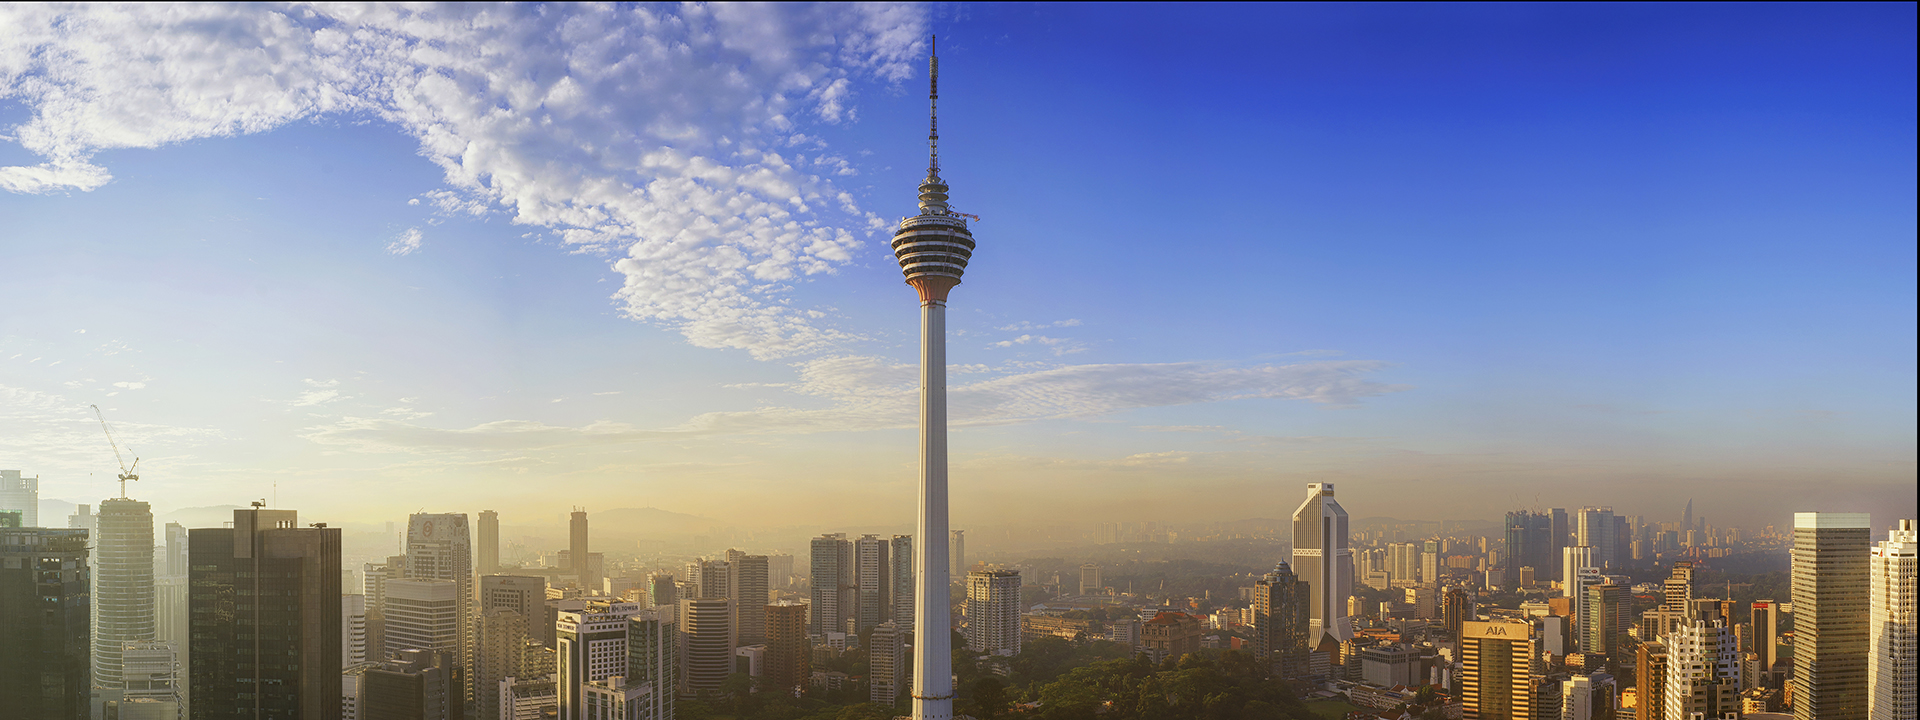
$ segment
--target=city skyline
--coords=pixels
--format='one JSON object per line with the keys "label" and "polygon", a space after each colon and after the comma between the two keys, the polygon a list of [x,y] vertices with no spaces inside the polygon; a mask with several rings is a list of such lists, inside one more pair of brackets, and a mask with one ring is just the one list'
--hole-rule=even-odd
{"label": "city skyline", "polygon": [[[1336,481],[1354,518],[1495,520],[1512,508],[1605,506],[1660,522],[1695,497],[1716,525],[1788,526],[1792,512],[1914,507],[1913,8],[1549,8],[1524,16],[1456,6],[1400,15],[1366,7],[1193,9],[1175,37],[1146,36],[1150,9],[973,8],[953,17],[919,6],[819,10],[700,9],[372,10],[353,16],[199,6],[195,21],[233,30],[220,71],[187,62],[195,29],[136,8],[6,8],[28,39],[0,50],[0,249],[12,267],[0,303],[0,465],[40,478],[40,497],[90,504],[118,495],[111,451],[86,405],[98,402],[144,470],[126,494],[167,512],[265,499],[337,525],[496,508],[507,526],[538,525],[580,503],[547,487],[594,487],[594,509],[657,507],[743,525],[910,526],[914,494],[915,344],[885,241],[916,182],[927,32],[940,29],[954,91],[982,101],[952,107],[948,177],[996,243],[951,319],[953,527],[1051,519],[1053,503],[1073,499],[1089,521],[1287,518],[1302,485]],[[113,72],[124,46],[163,59],[157,76]],[[622,93],[633,78],[600,67],[608,56],[673,80]],[[624,29],[603,44],[563,42],[569,21]],[[250,65],[249,44],[280,31],[281,65]],[[1254,28],[1275,29],[1276,58],[1255,51]],[[651,54],[649,42],[686,44],[688,55]],[[301,78],[272,91],[247,79]]]}

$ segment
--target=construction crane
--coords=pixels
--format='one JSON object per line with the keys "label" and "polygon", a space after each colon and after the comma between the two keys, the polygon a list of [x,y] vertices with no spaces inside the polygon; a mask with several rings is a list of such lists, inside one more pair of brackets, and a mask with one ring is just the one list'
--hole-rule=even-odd
{"label": "construction crane", "polygon": [[137,456],[131,468],[125,462],[119,446],[112,434],[111,429],[97,405],[90,405],[95,411],[109,442],[115,453],[121,471],[118,476],[120,483],[120,499],[127,499],[126,483],[131,480],[136,481],[140,478],[137,472],[139,459]]}

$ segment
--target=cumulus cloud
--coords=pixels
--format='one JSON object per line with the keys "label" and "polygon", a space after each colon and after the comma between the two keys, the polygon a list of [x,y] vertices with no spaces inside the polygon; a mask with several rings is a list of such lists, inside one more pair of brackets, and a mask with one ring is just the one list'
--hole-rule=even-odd
{"label": "cumulus cloud", "polygon": [[[423,197],[445,213],[503,213],[579,250],[606,253],[625,281],[615,297],[628,317],[675,327],[697,346],[744,349],[763,359],[820,351],[849,338],[779,297],[795,280],[832,271],[850,260],[858,244],[850,229],[880,224],[830,180],[852,172],[843,159],[787,141],[799,134],[799,119],[849,122],[860,83],[904,81],[924,47],[926,8],[909,5],[302,5],[9,5],[0,6],[0,97],[22,101],[33,114],[13,131],[17,142],[45,162],[0,169],[0,189],[24,193],[98,189],[112,174],[91,162],[101,149],[157,147],[180,141],[266,131],[293,121],[330,114],[387,121],[418,139],[421,155],[443,169],[448,188]],[[418,247],[396,241],[395,253]]]}

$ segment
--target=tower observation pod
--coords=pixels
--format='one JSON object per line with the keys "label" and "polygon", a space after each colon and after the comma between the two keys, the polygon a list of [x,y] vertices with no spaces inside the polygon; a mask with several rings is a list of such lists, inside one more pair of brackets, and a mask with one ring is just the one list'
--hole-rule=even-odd
{"label": "tower observation pod", "polygon": [[953,695],[949,587],[949,526],[944,313],[949,292],[959,284],[975,245],[965,220],[948,208],[948,186],[939,176],[937,117],[938,53],[930,53],[930,159],[927,177],[919,186],[919,214],[901,220],[891,243],[907,282],[919,292],[921,312],[921,478],[914,564],[916,572],[912,706],[913,720],[951,720]]}

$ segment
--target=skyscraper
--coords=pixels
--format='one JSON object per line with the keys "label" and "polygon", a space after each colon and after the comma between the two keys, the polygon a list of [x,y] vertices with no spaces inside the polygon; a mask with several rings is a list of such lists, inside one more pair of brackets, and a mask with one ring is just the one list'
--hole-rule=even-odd
{"label": "skyscraper", "polygon": [[1309,599],[1310,587],[1296,576],[1288,563],[1283,562],[1256,582],[1253,593],[1254,652],[1276,676],[1287,679],[1300,678],[1306,676],[1310,620]]}
{"label": "skyscraper", "polygon": [[590,578],[588,558],[589,552],[589,530],[587,513],[582,509],[575,509],[571,515],[569,531],[569,568],[577,578],[580,587],[587,592],[597,591],[600,585],[597,577]]}
{"label": "skyscraper", "polygon": [[463,717],[460,696],[460,668],[454,664],[452,652],[409,649],[396,654],[391,661],[365,670],[360,675],[359,720],[458,720]]}
{"label": "skyscraper", "polygon": [[[300,528],[295,510],[235,509],[233,528],[191,529],[189,541],[191,593],[189,676],[192,720],[256,717],[265,720],[332,717],[339,713],[341,700],[340,595],[340,529],[320,527]],[[268,630],[298,627],[298,632]],[[273,692],[258,691],[272,685]]]}
{"label": "skyscraper", "polygon": [[367,644],[367,608],[364,594],[353,593],[341,595],[341,609],[342,667],[347,668],[366,663],[373,654]]}
{"label": "skyscraper", "polygon": [[1758,656],[1758,667],[1763,672],[1771,672],[1774,665],[1779,659],[1779,617],[1781,610],[1778,603],[1770,599],[1756,600],[1750,608],[1750,623],[1752,630],[1752,649]]}
{"label": "skyscraper", "polygon": [[86,720],[90,715],[91,686],[88,539],[83,529],[0,528],[0,650],[0,707],[23,718],[59,720]]}
{"label": "skyscraper", "polygon": [[808,683],[811,671],[808,641],[808,604],[795,601],[777,601],[766,606],[767,620],[768,647],[761,685],[765,692],[787,693]]}
{"label": "skyscraper", "polygon": [[963,577],[970,570],[966,560],[964,530],[954,530],[950,532],[951,554],[951,560],[952,564],[950,577]]}
{"label": "skyscraper", "polygon": [[9,511],[18,511],[21,515],[21,528],[40,527],[38,508],[38,477],[23,477],[20,470],[0,470],[0,512]]}
{"label": "skyscraper", "polygon": [[[472,667],[473,591],[474,574],[470,531],[465,513],[419,514],[410,515],[407,533],[407,556],[404,574],[407,579],[453,581],[455,585],[458,640],[455,657],[456,666],[463,669]],[[463,703],[472,699],[471,678],[461,673]]]}
{"label": "skyscraper", "polygon": [[683,598],[680,605],[681,661],[683,669],[681,684],[685,693],[716,692],[732,670],[733,652],[730,599],[722,597]]}
{"label": "skyscraper", "polygon": [[1022,639],[1021,596],[1022,579],[1018,570],[984,569],[969,573],[967,584],[965,613],[967,621],[965,637],[970,650],[989,654],[1010,656],[1019,654]]}
{"label": "skyscraper", "polygon": [[730,550],[728,564],[730,575],[729,597],[734,601],[733,605],[735,630],[738,645],[756,645],[766,642],[766,604],[770,598],[768,557],[764,555],[733,554]]}
{"label": "skyscraper", "polygon": [[1415,543],[1391,543],[1387,549],[1387,561],[1392,585],[1396,587],[1407,587],[1420,583],[1420,561],[1418,547]]}
{"label": "skyscraper", "polygon": [[1870,561],[1871,619],[1869,633],[1872,659],[1869,669],[1871,716],[1874,720],[1913,720],[1920,711],[1920,698],[1916,694],[1920,666],[1916,663],[1916,605],[1916,521],[1902,518],[1885,540],[1872,547]]}
{"label": "skyscraper", "polygon": [[460,624],[462,600],[458,583],[448,580],[402,579],[388,581],[385,586],[385,602],[382,609],[385,623],[383,657],[395,657],[403,650],[426,650],[459,653],[465,628]]}
{"label": "skyscraper", "polygon": [[477,570],[478,575],[488,575],[497,573],[501,570],[499,558],[500,546],[498,513],[492,510],[484,510],[479,513],[477,535],[478,533]]}
{"label": "skyscraper", "polygon": [[122,497],[102,501],[97,519],[98,533],[94,540],[95,554],[95,613],[93,663],[95,683],[106,692],[106,699],[115,700],[121,687],[122,650],[127,643],[152,643],[156,638],[155,611],[153,518],[148,503]]}
{"label": "skyscraper", "polygon": [[1686,618],[1692,614],[1692,585],[1693,563],[1689,561],[1677,561],[1673,567],[1668,578],[1664,582],[1664,590],[1661,608],[1676,617]]}
{"label": "skyscraper", "polygon": [[1524,511],[1506,512],[1506,549],[1503,578],[1506,588],[1519,587],[1522,567],[1532,567],[1537,575],[1545,569],[1553,567],[1559,562],[1553,558],[1552,520],[1549,515]]}
{"label": "skyscraper", "polygon": [[833,631],[845,632],[845,618],[851,616],[853,597],[843,597],[845,588],[852,585],[854,574],[851,545],[842,533],[823,534],[811,541],[811,563],[810,567],[811,607],[810,630],[815,634]]}
{"label": "skyscraper", "polygon": [[1664,691],[1667,680],[1668,657],[1665,645],[1658,641],[1645,640],[1636,647],[1636,690],[1637,720],[1665,720],[1665,702]]}
{"label": "skyscraper", "polygon": [[1571,545],[1571,529],[1568,511],[1564,508],[1551,508],[1549,512],[1549,532],[1547,540],[1548,549],[1552,575],[1557,576],[1564,574],[1562,550]]}
{"label": "skyscraper", "polygon": [[1625,630],[1622,614],[1629,601],[1628,587],[1604,581],[1596,584],[1589,584],[1582,587],[1583,599],[1580,608],[1581,615],[1578,630],[1582,636],[1579,647],[1583,653],[1619,659],[1621,650],[1620,642]]}
{"label": "skyscraper", "polygon": [[891,564],[890,576],[891,580],[892,620],[903,632],[911,633],[913,628],[914,591],[913,544],[911,535],[894,535],[891,540],[890,560]]}
{"label": "skyscraper", "polygon": [[473,669],[476,703],[481,718],[495,718],[499,716],[500,700],[500,682],[509,677],[521,678],[530,677],[525,668],[529,642],[533,642],[529,626],[530,617],[515,609],[483,606],[477,615],[475,663]]}
{"label": "skyscraper", "polygon": [[1612,509],[1605,507],[1589,507],[1580,509],[1575,516],[1575,543],[1592,548],[1594,567],[1609,569],[1618,567],[1615,552],[1617,547],[1616,536],[1616,524]]}
{"label": "skyscraper", "polygon": [[857,633],[864,633],[881,623],[891,619],[890,584],[887,574],[891,566],[888,555],[890,544],[888,540],[875,535],[865,535],[855,541],[855,560],[858,606],[855,616]]}
{"label": "skyscraper", "polygon": [[1870,647],[1868,639],[1870,540],[1869,514],[1804,512],[1794,515],[1794,540],[1791,553],[1794,625],[1792,698],[1796,720],[1865,720],[1868,716],[1867,660]]}
{"label": "skyscraper", "polygon": [[1617,691],[1613,677],[1606,673],[1593,673],[1574,676],[1562,682],[1561,693],[1562,703],[1558,717],[1562,720],[1612,720],[1615,716],[1615,698]]}
{"label": "skyscraper", "polygon": [[1584,616],[1580,607],[1586,600],[1585,579],[1598,580],[1598,571],[1593,567],[1592,549],[1583,545],[1563,547],[1561,561],[1557,563],[1563,570],[1561,581],[1562,593],[1569,601],[1569,618],[1574,623],[1576,649],[1583,635],[1579,630],[1580,619]]}
{"label": "skyscraper", "polygon": [[1292,516],[1292,568],[1309,587],[1309,651],[1329,651],[1354,637],[1347,602],[1352,592],[1353,564],[1349,543],[1348,515],[1334,498],[1334,486],[1330,483],[1308,484],[1308,495]]}
{"label": "skyscraper", "polygon": [[1532,664],[1535,653],[1531,624],[1521,621],[1496,620],[1491,622],[1469,621],[1464,623],[1461,640],[1463,720],[1534,720]]}
{"label": "skyscraper", "polygon": [[952,717],[952,689],[950,648],[949,545],[945,325],[947,295],[959,283],[976,245],[964,219],[948,207],[948,186],[941,177],[937,149],[938,53],[929,53],[930,121],[928,175],[919,187],[919,215],[900,220],[891,243],[906,280],[918,292],[921,310],[921,422],[921,476],[917,524],[915,612],[913,719],[918,720],[947,720]]}

